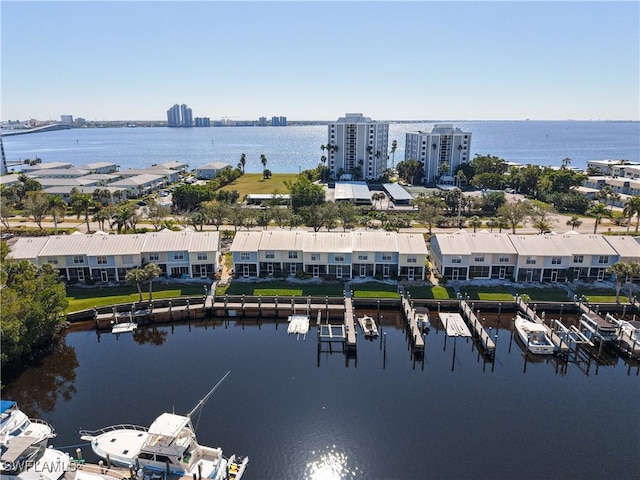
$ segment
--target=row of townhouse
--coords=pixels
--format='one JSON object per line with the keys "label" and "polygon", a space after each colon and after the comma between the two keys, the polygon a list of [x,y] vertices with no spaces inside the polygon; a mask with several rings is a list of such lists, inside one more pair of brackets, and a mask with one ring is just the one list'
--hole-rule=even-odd
{"label": "row of townhouse", "polygon": [[640,237],[624,236],[584,235],[576,233],[539,235],[516,235],[504,233],[462,233],[458,234],[435,234],[430,240],[430,259],[443,278],[450,280],[495,279],[530,282],[562,282],[573,279],[588,280],[602,280],[609,279],[608,268],[618,262],[640,261]]}
{"label": "row of townhouse", "polygon": [[209,278],[218,271],[219,241],[219,232],[195,232],[188,230],[177,232],[164,230],[156,233],[117,235],[93,234],[78,234],[43,237],[21,237],[12,245],[6,259],[10,261],[26,260],[39,266],[49,264],[59,271],[60,277],[70,281],[84,281],[88,279],[99,282],[123,282],[128,270],[150,263],[158,265],[165,276],[184,278]]}
{"label": "row of townhouse", "polygon": [[349,232],[316,232],[289,230],[266,230],[258,231],[237,232],[231,247],[235,274],[245,277],[295,275],[302,272],[316,278],[343,278],[366,277],[399,278],[411,280],[425,278],[425,264],[427,253],[426,243],[422,234],[408,234],[392,232],[363,231]]}
{"label": "row of townhouse", "polygon": [[609,187],[612,193],[617,194],[618,198],[608,199],[608,203],[612,205],[622,207],[633,197],[640,195],[640,179],[636,179],[625,177],[589,176],[577,190],[586,195],[589,199],[594,200],[598,198],[598,192],[605,187]]}

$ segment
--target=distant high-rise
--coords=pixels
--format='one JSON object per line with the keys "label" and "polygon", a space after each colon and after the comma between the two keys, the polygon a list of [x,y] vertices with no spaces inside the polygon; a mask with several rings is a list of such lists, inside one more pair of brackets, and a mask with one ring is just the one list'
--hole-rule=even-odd
{"label": "distant high-rise", "polygon": [[430,131],[406,132],[405,153],[405,160],[416,160],[424,164],[424,178],[426,183],[452,183],[454,174],[459,166],[469,162],[471,136],[471,132],[464,132],[459,128],[449,124],[436,124]]}
{"label": "distant high-rise", "polygon": [[73,126],[73,115],[61,115],[61,122],[64,126],[65,125]]}
{"label": "distant high-rise", "polygon": [[328,124],[328,139],[322,154],[327,157],[327,166],[332,176],[339,180],[341,175],[350,174],[353,179],[376,179],[382,176],[387,168],[388,135],[389,123],[373,121],[359,113],[348,113],[334,122]]}
{"label": "distant high-rise", "polygon": [[209,117],[196,117],[195,120],[195,127],[209,127],[211,126]]}
{"label": "distant high-rise", "polygon": [[172,127],[193,127],[193,118],[192,109],[185,104],[180,105],[176,104],[167,111],[167,126]]}
{"label": "distant high-rise", "polygon": [[258,126],[267,126],[267,118],[265,117],[259,117],[258,122]]}
{"label": "distant high-rise", "polygon": [[273,116],[271,120],[271,126],[286,126],[287,124],[287,117],[283,116]]}

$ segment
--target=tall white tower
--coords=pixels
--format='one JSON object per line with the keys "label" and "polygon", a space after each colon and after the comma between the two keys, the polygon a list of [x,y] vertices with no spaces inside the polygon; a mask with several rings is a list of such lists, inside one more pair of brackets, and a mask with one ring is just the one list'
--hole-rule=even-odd
{"label": "tall white tower", "polygon": [[405,160],[416,160],[424,164],[424,177],[425,183],[449,183],[453,181],[452,177],[459,166],[470,161],[470,155],[471,133],[462,131],[461,129],[450,124],[437,124],[429,131],[410,132],[406,134],[405,151]]}
{"label": "tall white tower", "polygon": [[388,137],[389,123],[373,121],[359,113],[347,113],[344,117],[340,117],[337,121],[328,124],[328,138],[327,143],[324,147],[327,152],[327,166],[331,175],[338,180],[341,176],[350,175],[352,179],[376,179],[382,176],[387,168],[388,153]]}

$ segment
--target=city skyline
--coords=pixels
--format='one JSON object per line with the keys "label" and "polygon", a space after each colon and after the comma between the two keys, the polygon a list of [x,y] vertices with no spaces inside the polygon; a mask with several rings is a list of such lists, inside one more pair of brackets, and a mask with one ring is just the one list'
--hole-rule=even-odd
{"label": "city skyline", "polygon": [[[290,121],[333,121],[346,111],[366,112],[373,120],[636,120],[640,120],[640,4],[636,2],[300,2],[31,2],[3,1],[2,6],[2,97],[1,120],[56,120],[66,114],[98,121],[166,119],[166,108],[179,98],[188,105],[197,105],[197,115],[213,119],[256,120],[267,112],[284,112]],[[187,35],[168,35],[177,24],[186,29]]]}

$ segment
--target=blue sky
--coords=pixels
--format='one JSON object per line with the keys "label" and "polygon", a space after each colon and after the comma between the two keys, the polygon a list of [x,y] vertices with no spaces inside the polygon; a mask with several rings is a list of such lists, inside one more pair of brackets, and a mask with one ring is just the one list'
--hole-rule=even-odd
{"label": "blue sky", "polygon": [[361,112],[375,120],[462,119],[640,119],[640,2],[479,2],[380,2],[270,2],[179,2],[157,1],[129,2],[24,2],[1,0],[1,120],[58,119],[62,113],[93,120],[166,120],[166,110],[175,103],[187,103],[198,117],[246,119],[284,115],[291,120],[334,120],[348,112]]}

